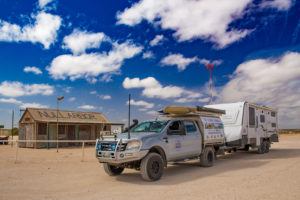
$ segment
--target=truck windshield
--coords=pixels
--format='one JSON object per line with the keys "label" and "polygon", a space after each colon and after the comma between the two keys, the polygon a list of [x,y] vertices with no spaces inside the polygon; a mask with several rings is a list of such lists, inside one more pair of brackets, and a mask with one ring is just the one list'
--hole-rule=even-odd
{"label": "truck windshield", "polygon": [[148,122],[143,122],[134,127],[131,131],[132,132],[157,132],[157,133],[161,132],[166,125],[168,121],[146,121]]}

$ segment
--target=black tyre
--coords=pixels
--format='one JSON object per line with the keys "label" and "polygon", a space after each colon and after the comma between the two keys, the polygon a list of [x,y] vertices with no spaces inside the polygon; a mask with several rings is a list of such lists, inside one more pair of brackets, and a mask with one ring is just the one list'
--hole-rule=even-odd
{"label": "black tyre", "polygon": [[260,154],[264,154],[266,150],[266,144],[264,140],[263,142],[260,142],[262,143],[258,146],[257,153]]}
{"label": "black tyre", "polygon": [[244,149],[242,150],[246,151],[249,151],[250,145],[245,145]]}
{"label": "black tyre", "polygon": [[265,153],[268,153],[270,150],[271,145],[269,141],[265,141]]}
{"label": "black tyre", "polygon": [[213,166],[215,159],[214,149],[211,147],[205,147],[205,149],[204,150],[200,156],[200,165],[203,167],[209,167]]}
{"label": "black tyre", "polygon": [[140,169],[142,178],[147,181],[154,181],[158,180],[162,177],[164,168],[164,164],[163,159],[160,154],[154,153],[149,153],[147,156],[142,159]]}
{"label": "black tyre", "polygon": [[122,167],[114,166],[107,163],[105,163],[103,164],[104,170],[109,176],[116,176],[121,174],[124,170],[124,168]]}

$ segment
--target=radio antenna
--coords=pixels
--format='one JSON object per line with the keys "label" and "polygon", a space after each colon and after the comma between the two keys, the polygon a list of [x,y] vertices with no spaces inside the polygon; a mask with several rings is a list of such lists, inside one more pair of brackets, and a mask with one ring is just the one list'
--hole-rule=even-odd
{"label": "radio antenna", "polygon": [[129,94],[128,100],[129,98],[128,103],[128,139],[132,138],[131,137],[130,132],[130,128],[131,114],[131,94]]}

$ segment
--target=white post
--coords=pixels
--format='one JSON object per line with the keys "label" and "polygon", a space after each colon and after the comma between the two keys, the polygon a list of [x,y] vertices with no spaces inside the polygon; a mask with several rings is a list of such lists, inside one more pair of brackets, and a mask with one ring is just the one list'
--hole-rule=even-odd
{"label": "white post", "polygon": [[17,163],[18,155],[18,144],[19,144],[17,139],[16,144],[16,150],[15,163]]}
{"label": "white post", "polygon": [[84,162],[84,152],[85,142],[83,140],[82,145],[82,158],[81,162]]}

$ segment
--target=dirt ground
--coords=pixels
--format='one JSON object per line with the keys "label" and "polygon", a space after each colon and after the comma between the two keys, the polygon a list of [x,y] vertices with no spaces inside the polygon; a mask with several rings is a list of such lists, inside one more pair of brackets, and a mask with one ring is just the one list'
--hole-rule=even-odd
{"label": "dirt ground", "polygon": [[110,177],[105,174],[102,167],[94,157],[94,151],[92,147],[85,149],[85,160],[81,163],[81,149],[63,149],[58,153],[53,149],[18,149],[18,162],[15,164],[15,155],[16,149],[9,146],[0,145],[0,200],[24,200],[29,199],[33,200],[72,199],[93,199],[97,200],[114,199],[137,199],[141,200],[146,199],[196,199],[235,199],[239,200],[246,199],[286,199],[300,200],[300,135],[285,135],[280,138],[280,143],[273,144],[271,151],[267,154],[259,155],[252,152],[239,152],[219,157],[213,168],[200,168],[197,161],[170,165],[166,170],[161,180],[157,182],[144,182],[136,170],[125,170],[123,175],[116,177]]}

